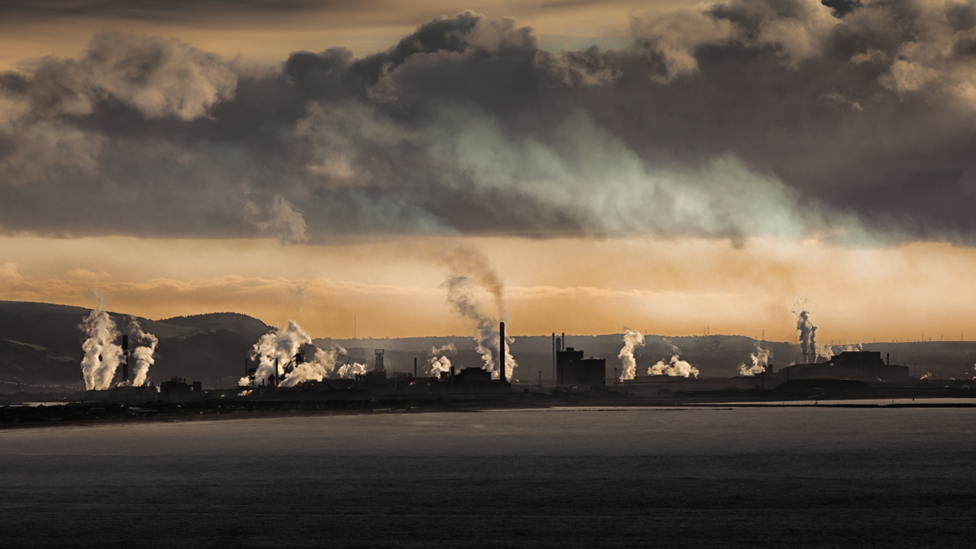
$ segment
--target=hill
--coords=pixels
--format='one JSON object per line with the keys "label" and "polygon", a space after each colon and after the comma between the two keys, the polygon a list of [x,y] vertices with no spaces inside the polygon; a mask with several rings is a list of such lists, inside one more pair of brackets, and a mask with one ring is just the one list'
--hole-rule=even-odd
{"label": "hill", "polygon": [[[91,309],[42,303],[0,301],[0,390],[35,389],[56,385],[71,388],[83,388],[80,365],[83,354],[81,345],[85,338],[80,325]],[[156,383],[175,377],[187,377],[215,384],[222,378],[242,375],[245,357],[256,340],[270,328],[261,321],[238,313],[219,313],[177,317],[157,321],[110,312],[112,318],[120,328],[134,318],[144,331],[154,334],[160,340],[155,363],[150,371],[150,378]]]}

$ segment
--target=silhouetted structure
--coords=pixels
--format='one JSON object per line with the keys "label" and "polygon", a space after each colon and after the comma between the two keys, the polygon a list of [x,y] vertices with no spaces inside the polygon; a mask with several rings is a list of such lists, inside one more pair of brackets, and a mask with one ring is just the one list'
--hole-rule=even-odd
{"label": "silhouetted structure", "polygon": [[557,386],[569,388],[573,387],[580,388],[589,388],[594,387],[605,388],[606,380],[606,363],[605,359],[589,357],[584,359],[584,351],[578,351],[570,347],[556,352]]}
{"label": "silhouetted structure", "polygon": [[853,380],[868,382],[875,382],[879,381],[892,382],[909,381],[909,367],[887,364],[882,360],[880,352],[862,351],[844,351],[827,362],[810,364],[798,364],[783,368],[777,373],[791,380],[816,379]]}
{"label": "silhouetted structure", "polygon": [[373,370],[365,374],[367,384],[372,385],[383,384],[387,383],[387,373],[385,369],[384,359],[385,351],[384,349],[375,349],[375,361]]}
{"label": "silhouetted structure", "polygon": [[172,402],[183,402],[191,399],[202,397],[203,394],[201,382],[195,381],[190,384],[186,384],[186,379],[176,377],[167,382],[163,382],[160,387],[160,396],[163,401]]}

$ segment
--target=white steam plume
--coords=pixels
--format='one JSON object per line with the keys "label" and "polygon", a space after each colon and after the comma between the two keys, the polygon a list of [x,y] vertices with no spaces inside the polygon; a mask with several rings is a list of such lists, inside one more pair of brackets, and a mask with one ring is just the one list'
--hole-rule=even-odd
{"label": "white steam plume", "polygon": [[448,344],[441,347],[432,347],[427,360],[428,366],[428,374],[436,378],[442,374],[450,371],[451,365],[451,361],[444,355],[448,353],[453,354],[457,351],[454,344]]}
{"label": "white steam plume", "polygon": [[287,373],[285,378],[280,384],[281,387],[292,387],[301,383],[312,381],[321,381],[329,375],[335,368],[337,358],[341,355],[346,354],[346,349],[334,343],[326,350],[316,348],[314,356],[302,363],[297,365],[291,372]]}
{"label": "white steam plume", "polygon": [[919,380],[924,380],[929,378],[933,375],[932,372],[927,372],[927,373],[921,376],[920,376]]}
{"label": "white steam plume", "polygon": [[749,355],[753,366],[748,366],[744,363],[740,364],[739,369],[739,375],[744,376],[754,376],[762,373],[766,371],[768,367],[769,361],[772,357],[771,350],[765,349],[757,342],[755,345],[755,351]]}
{"label": "white steam plume", "polygon": [[648,375],[664,375],[674,377],[683,377],[687,378],[693,375],[696,379],[701,372],[686,361],[680,359],[680,350],[668,339],[663,340],[671,347],[671,355],[669,363],[665,363],[664,359],[660,360],[654,365],[648,368]]}
{"label": "white steam plume", "polygon": [[[444,284],[448,291],[447,299],[457,313],[474,321],[478,327],[475,337],[477,344],[476,350],[481,355],[484,362],[483,369],[492,373],[492,377],[497,379],[499,370],[499,338],[498,319],[486,315],[482,312],[474,295],[474,283],[475,279],[466,275],[454,275],[448,277]],[[517,365],[510,352],[511,345],[515,339],[511,337],[506,337],[506,350],[504,359],[506,367],[506,379],[512,382],[514,370]],[[500,294],[496,294],[496,300],[500,299]]]}
{"label": "white steam plume", "polygon": [[828,360],[832,359],[834,356],[833,347],[824,344],[818,343],[816,345],[816,354],[818,359],[821,358]]}
{"label": "white steam plume", "polygon": [[[259,366],[255,373],[253,381],[246,377],[241,378],[239,385],[244,386],[250,385],[257,386],[261,385],[261,381],[275,375],[280,378],[284,372],[284,367],[291,362],[299,351],[302,345],[311,343],[312,339],[295,321],[289,320],[288,325],[265,334],[252,346],[251,357],[259,361]],[[275,373],[275,358],[278,358],[278,369]]]}
{"label": "white steam plume", "polygon": [[622,372],[620,377],[620,381],[629,380],[634,379],[636,374],[636,362],[634,356],[634,348],[645,344],[645,338],[640,332],[631,330],[625,327],[623,337],[624,345],[618,354],[618,358],[622,359]]}
{"label": "white steam plume", "polygon": [[104,390],[110,388],[114,375],[122,357],[121,347],[114,343],[118,336],[115,323],[107,313],[103,310],[101,302],[84,320],[80,327],[88,336],[82,347],[85,353],[81,366],[85,383],[87,390]]}
{"label": "white steam plume", "polygon": [[686,361],[680,359],[679,355],[672,355],[669,363],[665,363],[663,359],[659,361],[654,365],[648,369],[648,375],[663,375],[675,377],[683,377],[687,378],[691,376],[697,378],[700,372],[698,369],[692,366]]}
{"label": "white steam plume", "polygon": [[143,331],[137,321],[133,317],[130,332],[130,340],[135,347],[132,351],[132,356],[134,360],[132,372],[133,378],[131,382],[131,386],[143,386],[147,382],[149,369],[154,363],[154,354],[158,344],[158,338],[154,335]]}
{"label": "white steam plume", "polygon": [[366,365],[358,363],[347,363],[347,364],[340,366],[336,371],[340,378],[345,379],[351,379],[355,377],[355,375],[366,375]]}

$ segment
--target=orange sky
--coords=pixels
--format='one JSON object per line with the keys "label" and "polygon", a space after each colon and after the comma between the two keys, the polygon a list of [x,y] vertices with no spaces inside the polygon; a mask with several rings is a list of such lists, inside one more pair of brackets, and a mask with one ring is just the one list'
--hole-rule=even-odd
{"label": "orange sky", "polygon": [[[759,335],[764,328],[769,339],[792,340],[794,323],[792,305],[805,298],[823,341],[870,341],[927,337],[957,339],[962,331],[976,334],[970,304],[976,299],[976,289],[968,280],[976,268],[976,251],[939,244],[914,244],[888,249],[844,249],[813,241],[795,242],[755,238],[736,248],[728,240],[672,239],[595,240],[591,239],[532,240],[511,238],[467,238],[462,244],[483,250],[503,279],[512,334],[614,333],[626,326],[655,334],[676,335],[699,334],[710,324],[710,333]],[[441,284],[448,273],[434,253],[463,242],[455,239],[401,239],[369,244],[325,246],[283,246],[274,240],[143,240],[125,237],[67,240],[27,237],[3,237],[4,263],[0,264],[0,299],[50,302],[93,307],[90,287],[105,296],[108,309],[153,318],[218,311],[239,311],[278,325],[294,317],[316,337],[351,337],[355,318],[359,336],[386,337],[470,333],[470,324],[449,310]],[[491,300],[482,294],[482,303],[490,312]]]}

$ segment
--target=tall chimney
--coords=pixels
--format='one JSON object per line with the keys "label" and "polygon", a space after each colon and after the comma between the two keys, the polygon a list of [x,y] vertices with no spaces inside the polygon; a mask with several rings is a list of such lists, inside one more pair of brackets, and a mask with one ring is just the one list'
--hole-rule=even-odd
{"label": "tall chimney", "polygon": [[504,322],[500,322],[500,339],[499,362],[500,370],[499,378],[502,382],[506,382],[506,351],[505,330],[505,326]]}
{"label": "tall chimney", "polygon": [[417,376],[417,357],[414,357],[414,377],[416,380]]}
{"label": "tall chimney", "polygon": [[552,334],[552,348],[553,352],[552,357],[552,365],[553,369],[552,373],[553,375],[553,379],[555,379],[556,365],[557,356],[556,351],[557,351],[556,344],[556,337],[554,331]]}
{"label": "tall chimney", "polygon": [[561,338],[560,351],[564,351],[566,347],[565,335],[564,331],[561,335],[562,336]]}
{"label": "tall chimney", "polygon": [[886,353],[886,365],[889,365],[890,367],[890,353]]}

